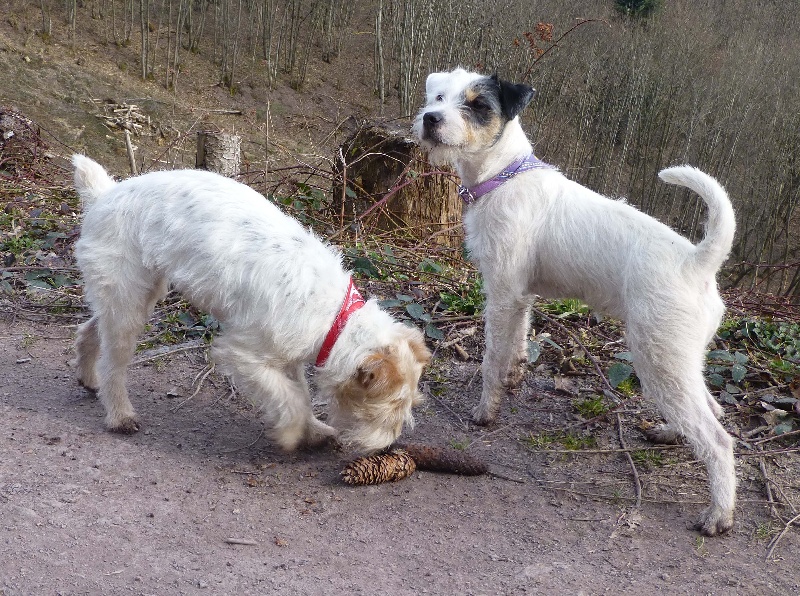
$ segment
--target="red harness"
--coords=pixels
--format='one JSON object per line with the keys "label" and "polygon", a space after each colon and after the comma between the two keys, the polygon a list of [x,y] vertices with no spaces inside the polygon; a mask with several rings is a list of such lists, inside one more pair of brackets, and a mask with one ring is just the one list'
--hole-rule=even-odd
{"label": "red harness", "polygon": [[365,301],[353,283],[352,277],[350,278],[344,301],[323,343],[315,363],[316,367],[322,367],[327,360],[334,345],[345,326],[350,316],[364,305]]}

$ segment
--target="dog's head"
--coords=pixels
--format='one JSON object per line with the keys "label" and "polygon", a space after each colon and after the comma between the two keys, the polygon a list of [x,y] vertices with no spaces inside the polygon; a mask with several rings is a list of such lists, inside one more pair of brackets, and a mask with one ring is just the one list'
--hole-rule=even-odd
{"label": "dog's head", "polygon": [[536,90],[526,85],[510,83],[499,79],[496,75],[485,76],[458,68],[450,72],[431,73],[426,80],[426,104],[419,112],[412,127],[413,133],[429,153],[430,159],[435,162],[448,161],[453,152],[460,153],[483,150],[492,146],[499,140],[507,123],[515,119],[534,97]]}
{"label": "dog's head", "polygon": [[395,322],[392,326],[393,341],[382,348],[367,355],[357,367],[355,374],[335,389],[329,412],[329,423],[339,431],[339,438],[345,446],[361,453],[370,453],[387,447],[399,436],[404,426],[413,426],[412,407],[422,402],[423,398],[418,389],[419,380],[424,366],[429,362],[431,355],[425,344],[423,335],[420,330]]}

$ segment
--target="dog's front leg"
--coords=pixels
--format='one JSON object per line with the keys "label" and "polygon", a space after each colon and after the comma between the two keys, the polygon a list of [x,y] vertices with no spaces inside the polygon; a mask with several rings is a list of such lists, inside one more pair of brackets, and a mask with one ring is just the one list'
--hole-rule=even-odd
{"label": "dog's front leg", "polygon": [[278,369],[266,368],[259,373],[259,382],[257,387],[251,386],[249,393],[255,404],[260,408],[265,423],[270,426],[273,439],[286,451],[291,451],[301,446],[315,448],[335,441],[337,434],[336,430],[320,421],[313,415],[308,387],[304,378],[295,378]]}
{"label": "dog's front leg", "polygon": [[299,365],[285,370],[267,367],[258,372],[257,381],[248,392],[256,406],[260,408],[264,420],[271,428],[271,434],[284,450],[291,451],[301,446],[315,448],[336,442],[337,431],[319,420],[314,416],[311,406],[310,392],[304,375],[303,366]]}
{"label": "dog's front leg", "polygon": [[516,346],[516,352],[512,354],[504,385],[509,389],[514,389],[520,386],[527,368],[528,356],[528,333],[530,326],[530,306],[526,304],[523,311],[521,323],[511,328],[509,340],[512,346]]}
{"label": "dog's front leg", "polygon": [[485,312],[485,329],[486,343],[484,359],[482,364],[483,388],[480,402],[473,410],[473,418],[477,424],[489,424],[496,419],[502,397],[507,387],[521,381],[522,376],[519,370],[520,350],[526,334],[529,307],[526,303],[504,300],[487,293],[487,306]]}

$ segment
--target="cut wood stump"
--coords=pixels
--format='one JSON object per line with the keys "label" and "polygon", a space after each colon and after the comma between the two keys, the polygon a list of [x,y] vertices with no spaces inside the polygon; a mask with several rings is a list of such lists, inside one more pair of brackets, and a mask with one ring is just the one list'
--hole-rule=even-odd
{"label": "cut wood stump", "polygon": [[229,177],[235,177],[239,175],[241,159],[241,136],[215,131],[199,131],[197,137],[196,169],[205,169]]}
{"label": "cut wood stump", "polygon": [[[346,225],[358,220],[372,231],[402,231],[419,240],[431,241],[449,246],[459,246],[463,240],[461,225],[462,203],[450,171],[434,168],[428,163],[424,152],[410,136],[407,125],[388,123],[364,123],[340,147],[340,153],[335,160],[336,165],[333,189],[333,207]],[[373,207],[396,187],[399,187],[383,205]]]}

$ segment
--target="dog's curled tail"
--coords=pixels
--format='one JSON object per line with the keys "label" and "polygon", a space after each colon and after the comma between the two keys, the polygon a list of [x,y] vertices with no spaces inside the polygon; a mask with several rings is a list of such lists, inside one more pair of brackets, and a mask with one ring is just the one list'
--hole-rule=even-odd
{"label": "dog's curled tail", "polygon": [[709,212],[704,239],[696,245],[695,260],[696,266],[704,270],[718,270],[727,257],[732,247],[736,225],[734,211],[725,189],[712,177],[693,166],[684,165],[663,169],[658,176],[665,182],[688,188],[701,196],[706,204]]}
{"label": "dog's curled tail", "polygon": [[98,197],[116,184],[101,165],[84,155],[76,154],[72,156],[72,161],[74,168],[74,185],[81,199],[84,211],[91,207]]}

